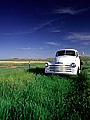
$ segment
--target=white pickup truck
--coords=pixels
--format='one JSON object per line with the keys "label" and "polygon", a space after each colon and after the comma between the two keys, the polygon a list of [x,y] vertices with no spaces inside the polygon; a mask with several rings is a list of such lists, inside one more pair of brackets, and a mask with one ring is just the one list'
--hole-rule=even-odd
{"label": "white pickup truck", "polygon": [[78,75],[76,74],[80,73],[81,69],[81,61],[80,60],[78,51],[74,49],[62,49],[58,51],[57,50],[56,55],[53,62],[49,62],[45,63],[45,73],[49,73],[60,74],[75,75]]}

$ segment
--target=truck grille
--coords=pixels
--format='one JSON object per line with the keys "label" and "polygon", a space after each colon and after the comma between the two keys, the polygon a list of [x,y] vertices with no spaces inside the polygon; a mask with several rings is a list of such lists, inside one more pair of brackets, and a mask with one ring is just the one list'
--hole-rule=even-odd
{"label": "truck grille", "polygon": [[71,67],[70,69],[70,65],[50,65],[50,71],[59,72],[72,72]]}

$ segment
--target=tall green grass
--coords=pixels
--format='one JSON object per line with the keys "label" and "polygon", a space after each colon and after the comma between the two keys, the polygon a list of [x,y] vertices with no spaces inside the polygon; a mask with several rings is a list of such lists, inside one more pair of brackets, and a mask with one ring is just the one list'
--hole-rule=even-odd
{"label": "tall green grass", "polygon": [[[49,75],[45,75],[44,73],[44,69],[37,66],[41,64],[38,64],[35,69],[35,64],[34,64],[29,72],[25,71],[27,70],[22,68],[8,69],[0,69],[0,119],[3,120],[88,120],[89,118],[89,114],[90,110],[89,101],[90,100],[89,95],[90,87],[89,89],[90,82],[90,78],[87,71],[83,67],[83,71],[77,76],[69,76]],[[41,66],[43,67],[42,63]]]}
{"label": "tall green grass", "polygon": [[69,86],[70,82],[62,78],[61,77],[61,80],[59,76],[49,76],[39,75],[41,74],[36,75],[32,73],[28,73],[21,71],[17,71],[15,72],[9,73],[0,77],[0,117],[2,120],[6,119],[10,120],[11,119],[26,119],[24,120],[31,119],[48,119],[57,118],[61,116],[62,117],[64,113],[65,101],[64,96],[66,96],[69,90]]}

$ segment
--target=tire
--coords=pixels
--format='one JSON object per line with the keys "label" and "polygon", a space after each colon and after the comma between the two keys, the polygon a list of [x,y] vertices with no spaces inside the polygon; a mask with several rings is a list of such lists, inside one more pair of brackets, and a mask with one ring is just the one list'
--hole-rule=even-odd
{"label": "tire", "polygon": [[78,66],[77,73],[78,75],[79,73],[79,68]]}

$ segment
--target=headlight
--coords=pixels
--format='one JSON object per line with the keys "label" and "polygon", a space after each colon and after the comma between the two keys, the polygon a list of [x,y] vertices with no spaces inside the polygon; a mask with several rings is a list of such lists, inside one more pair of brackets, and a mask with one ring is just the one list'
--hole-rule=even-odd
{"label": "headlight", "polygon": [[71,67],[75,68],[77,66],[75,65],[77,64],[73,63],[72,62]]}
{"label": "headlight", "polygon": [[45,67],[48,67],[48,63],[45,63]]}

